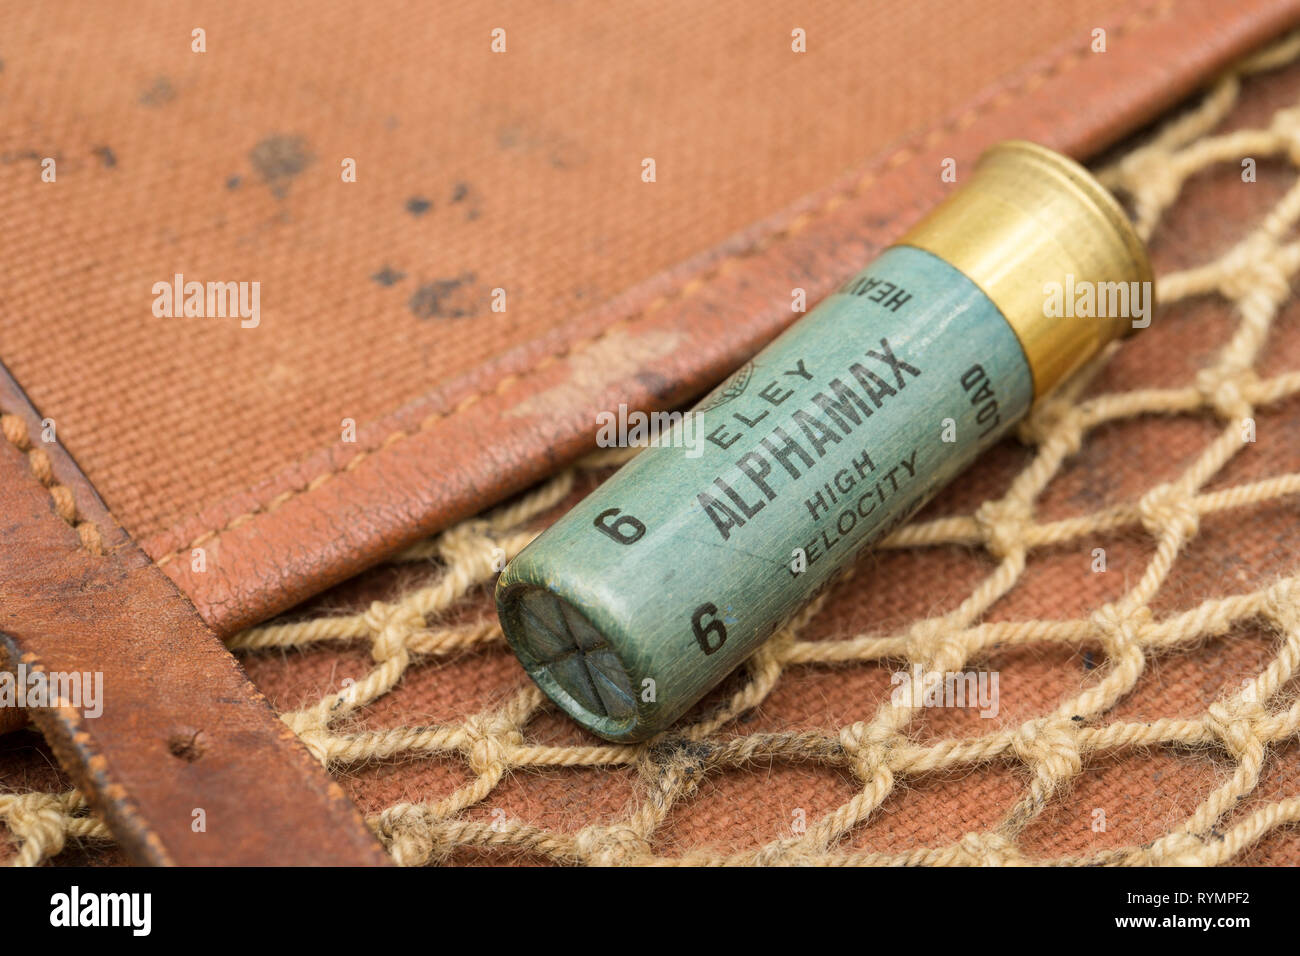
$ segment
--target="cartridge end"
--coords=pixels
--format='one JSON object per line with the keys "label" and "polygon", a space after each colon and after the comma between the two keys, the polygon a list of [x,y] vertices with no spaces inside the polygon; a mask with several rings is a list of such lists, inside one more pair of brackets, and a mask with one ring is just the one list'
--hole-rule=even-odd
{"label": "cartridge end", "polygon": [[1032,373],[1036,398],[1043,397],[1114,338],[1148,325],[1154,306],[1154,277],[1144,245],[1117,200],[1084,168],[1067,157],[1028,141],[1007,141],[984,152],[968,182],[903,237],[899,243],[922,248],[960,269],[995,303],[1018,336]]}
{"label": "cartridge end", "polygon": [[631,680],[622,660],[585,614],[555,592],[532,584],[516,583],[498,589],[497,601],[505,635],[528,674],[548,696],[584,727],[609,739],[635,739],[637,700]]}

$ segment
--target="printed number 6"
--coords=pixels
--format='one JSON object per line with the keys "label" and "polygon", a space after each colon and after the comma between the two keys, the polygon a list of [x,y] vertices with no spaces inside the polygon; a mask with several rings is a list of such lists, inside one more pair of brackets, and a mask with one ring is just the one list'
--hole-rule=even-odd
{"label": "printed number 6", "polygon": [[646,526],[638,519],[630,515],[623,515],[611,524],[608,519],[621,513],[619,508],[611,508],[603,511],[597,516],[594,522],[594,527],[614,540],[622,544],[629,545],[640,539],[646,532]]}
{"label": "printed number 6", "polygon": [[[727,635],[725,626],[721,620],[717,619],[718,608],[709,602],[698,606],[692,617],[692,621],[695,638],[706,655],[710,655],[718,650],[725,642]],[[706,615],[713,616],[712,620],[705,624],[703,620]],[[711,635],[716,635],[716,642],[711,641]]]}

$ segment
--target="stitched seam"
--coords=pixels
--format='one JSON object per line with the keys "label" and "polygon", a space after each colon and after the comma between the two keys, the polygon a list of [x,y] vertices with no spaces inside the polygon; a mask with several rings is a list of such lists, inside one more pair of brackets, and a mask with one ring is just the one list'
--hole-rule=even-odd
{"label": "stitched seam", "polygon": [[56,514],[78,533],[81,543],[81,549],[95,555],[104,555],[103,539],[99,529],[92,521],[79,520],[73,491],[55,479],[51,462],[45,449],[33,445],[26,422],[17,415],[0,412],[0,428],[9,444],[25,456],[34,477],[50,493]]}
{"label": "stitched seam", "polygon": [[[653,314],[669,304],[687,298],[740,263],[796,235],[843,204],[859,197],[874,183],[881,169],[889,171],[911,160],[946,136],[966,130],[984,115],[995,113],[1009,105],[1016,96],[1033,91],[1052,76],[1068,72],[1089,56],[1091,38],[1081,47],[1065,53],[1052,63],[1008,86],[990,99],[929,130],[918,144],[903,146],[890,155],[874,161],[857,181],[831,196],[814,209],[803,212],[781,228],[761,238],[674,289],[592,335],[572,342],[525,371],[506,375],[494,385],[467,396],[449,410],[432,413],[411,429],[394,431],[375,447],[360,451],[343,465],[318,475],[301,488],[289,490],[158,558],[155,564],[161,568],[187,550],[192,549],[263,514],[269,514],[292,499],[316,490],[339,474],[352,471],[370,457],[384,451],[408,437],[421,433],[443,420],[454,417],[485,398],[502,393],[520,381],[565,358],[583,351],[610,335]],[[1170,0],[1156,0],[1110,30],[1110,36],[1120,36],[1146,25],[1170,7]]]}

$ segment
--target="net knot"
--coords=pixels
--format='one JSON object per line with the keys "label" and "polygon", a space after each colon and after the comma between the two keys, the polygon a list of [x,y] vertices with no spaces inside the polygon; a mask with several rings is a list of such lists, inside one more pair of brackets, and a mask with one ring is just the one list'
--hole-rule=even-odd
{"label": "net knot", "polygon": [[409,803],[402,803],[389,808],[380,815],[376,828],[378,835],[387,843],[390,854],[399,866],[425,866],[436,856],[444,858],[450,855],[450,847],[440,846],[435,839],[425,808]]}
{"label": "net knot", "polygon": [[989,500],[976,510],[974,517],[981,529],[986,549],[1001,561],[1013,553],[1022,552],[1026,549],[1025,533],[1031,523],[1032,509],[1028,502],[1017,499]]}
{"label": "net knot", "polygon": [[993,832],[967,832],[954,847],[961,865],[992,866],[1020,865],[1024,862],[1023,856],[1013,842],[1003,835]]}
{"label": "net knot", "polygon": [[1138,206],[1155,211],[1166,209],[1173,203],[1182,187],[1184,176],[1170,159],[1168,151],[1163,149],[1137,150],[1120,161],[1117,168],[1121,179],[1123,189],[1132,196]]}
{"label": "net knot", "polygon": [[1113,660],[1141,664],[1141,650],[1139,644],[1142,632],[1151,624],[1153,618],[1150,609],[1144,605],[1135,605],[1112,603],[1099,608],[1091,615],[1090,620],[1107,656]]}
{"label": "net knot", "polygon": [[1286,264],[1283,260],[1276,245],[1268,235],[1257,233],[1243,241],[1223,258],[1218,275],[1218,285],[1221,292],[1244,309],[1270,314],[1291,294]]}
{"label": "net knot", "polygon": [[961,629],[954,627],[941,617],[916,621],[907,632],[907,651],[910,659],[936,670],[947,670],[949,665],[956,666],[966,659],[966,644],[961,635]]}
{"label": "net knot", "polygon": [[1154,537],[1160,537],[1164,531],[1171,530],[1175,532],[1180,543],[1196,534],[1199,527],[1199,515],[1195,507],[1193,493],[1180,484],[1161,484],[1150,489],[1139,501],[1139,514],[1145,530]]}
{"label": "net knot", "polygon": [[1032,408],[1030,415],[1023,419],[1018,429],[1018,437],[1027,443],[1041,445],[1050,440],[1055,440],[1063,445],[1067,454],[1072,455],[1078,452],[1082,444],[1085,429],[1083,412],[1078,406],[1059,398],[1049,399]]}
{"label": "net knot", "polygon": [[424,625],[423,617],[414,608],[401,604],[394,605],[379,601],[374,601],[363,618],[367,627],[373,636],[371,652],[373,659],[380,664],[389,661],[406,651],[406,643],[413,634]]}
{"label": "net knot", "polygon": [[489,577],[495,570],[493,566],[493,555],[498,546],[489,534],[490,524],[485,520],[472,520],[452,528],[443,533],[438,542],[438,555],[449,569],[458,569],[470,580],[479,580]]}
{"label": "net knot", "polygon": [[1145,853],[1148,865],[1175,866],[1199,866],[1204,864],[1203,855],[1205,847],[1204,841],[1193,834],[1185,832],[1172,832],[1156,841]]}
{"label": "net knot", "polygon": [[66,816],[56,794],[28,794],[17,800],[7,815],[7,821],[14,834],[38,848],[42,858],[59,854],[65,844],[67,829]]}
{"label": "net knot", "polygon": [[506,747],[523,743],[519,732],[499,722],[485,720],[480,717],[470,717],[462,725],[468,741],[465,751],[470,768],[477,776],[501,776],[508,764]]}
{"label": "net knot", "polygon": [[1300,588],[1293,581],[1280,581],[1267,590],[1263,610],[1263,614],[1268,618],[1280,629],[1285,632],[1300,630]]}
{"label": "net knot", "polygon": [[1270,131],[1280,135],[1288,141],[1287,157],[1293,165],[1300,165],[1300,109],[1292,107],[1279,110],[1272,118],[1270,125]]}
{"label": "net knot", "polygon": [[1077,727],[1071,720],[1059,717],[1044,717],[1028,721],[1018,729],[1012,738],[1013,748],[1022,761],[1031,766],[1042,784],[1049,786],[1070,779],[1081,771],[1083,762],[1079,748]]}
{"label": "net knot", "polygon": [[748,865],[759,867],[776,866],[791,866],[800,865],[807,861],[815,861],[818,857],[817,852],[809,848],[802,837],[794,838],[779,838],[765,845],[754,854]]}
{"label": "net knot", "polygon": [[1245,419],[1252,414],[1252,406],[1245,396],[1250,387],[1259,381],[1254,369],[1213,367],[1200,370],[1196,376],[1196,386],[1202,397],[1204,404],[1213,408],[1219,418],[1226,421]]}
{"label": "net knot", "polygon": [[637,857],[650,854],[651,848],[648,841],[634,830],[626,826],[590,825],[577,832],[574,840],[576,852],[581,859],[597,866],[610,866],[634,862]]}
{"label": "net knot", "polygon": [[1209,706],[1203,719],[1207,729],[1218,737],[1229,754],[1238,760],[1244,759],[1251,751],[1262,751],[1264,743],[1256,729],[1256,724],[1266,716],[1266,712],[1260,703],[1237,696],[1226,701],[1217,701]]}
{"label": "net knot", "polygon": [[840,729],[839,738],[841,746],[850,757],[855,771],[862,780],[869,780],[883,769],[887,772],[890,752],[900,739],[896,731],[878,721],[859,721]]}

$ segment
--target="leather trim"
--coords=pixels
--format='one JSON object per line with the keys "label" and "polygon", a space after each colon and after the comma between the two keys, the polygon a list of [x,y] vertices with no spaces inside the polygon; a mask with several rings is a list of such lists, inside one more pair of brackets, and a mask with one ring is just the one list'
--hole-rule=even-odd
{"label": "leather trim", "polygon": [[[57,444],[40,442],[40,419],[6,371],[0,368],[0,412],[21,419],[25,429],[9,418],[0,447],[0,537],[12,545],[0,549],[0,647],[10,667],[50,673],[102,673],[102,713],[91,718],[74,705],[32,709],[31,716],[78,787],[135,862],[151,864],[285,865],[296,864],[383,865],[390,861],[338,784],[327,777],[183,596],[114,521],[70,457]],[[197,810],[203,810],[204,829],[194,830]],[[89,522],[99,534],[78,534]]]}

